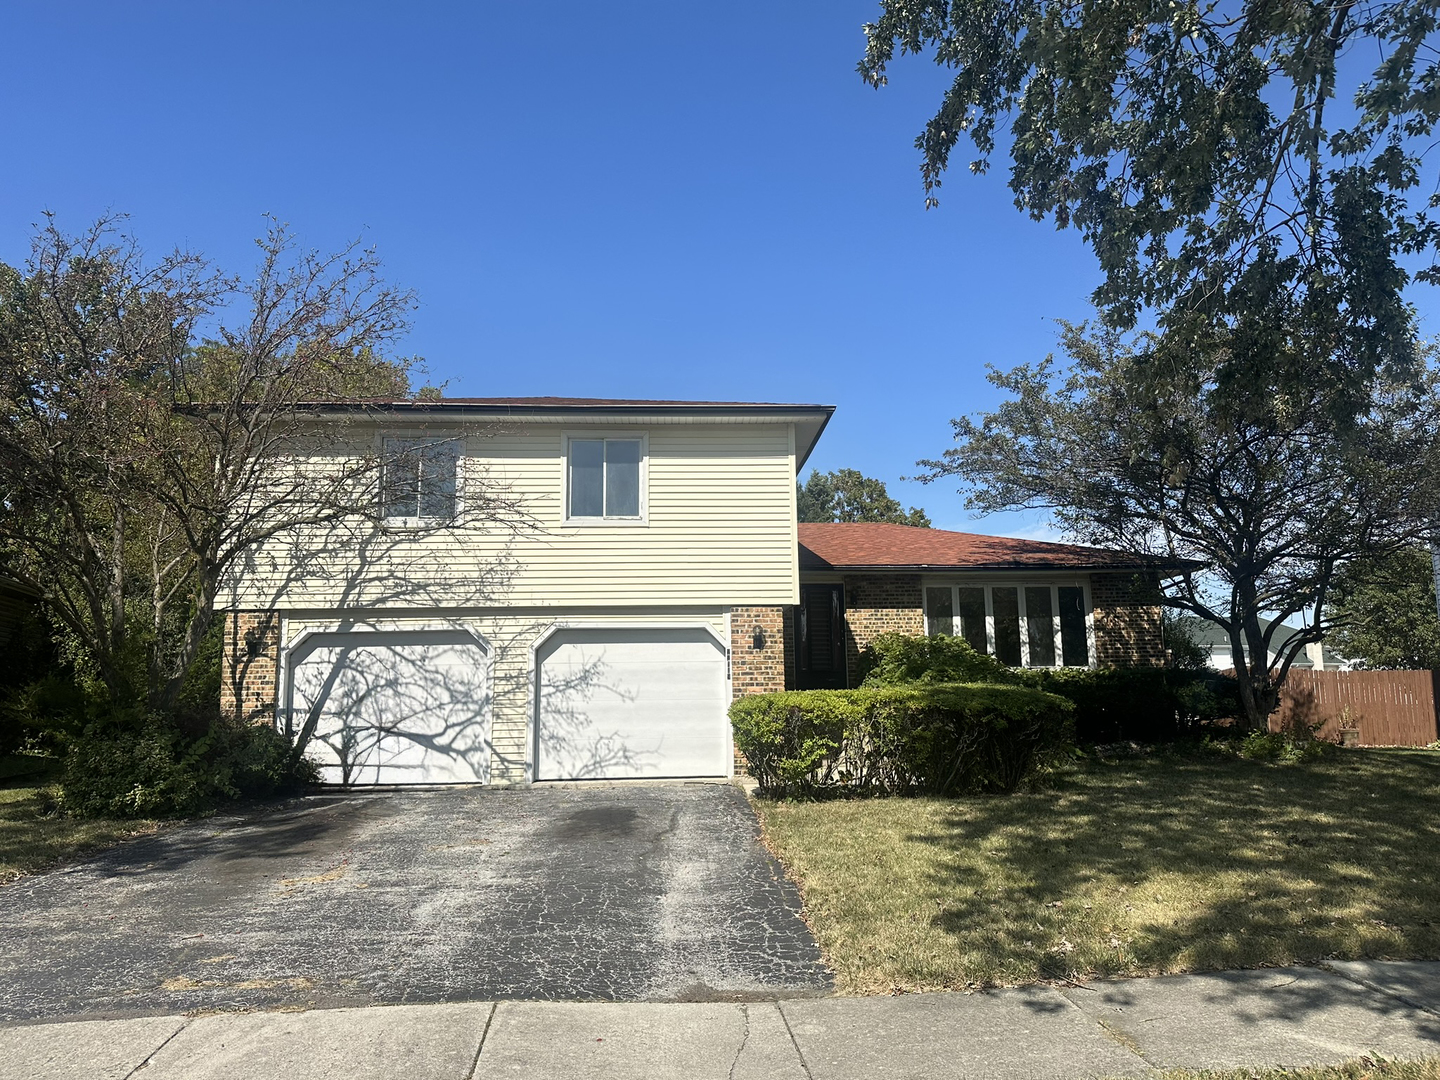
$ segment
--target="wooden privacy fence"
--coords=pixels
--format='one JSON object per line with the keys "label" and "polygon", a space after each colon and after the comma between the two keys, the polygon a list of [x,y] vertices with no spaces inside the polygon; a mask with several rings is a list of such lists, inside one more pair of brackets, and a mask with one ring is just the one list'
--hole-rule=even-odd
{"label": "wooden privacy fence", "polygon": [[1323,739],[1369,746],[1425,746],[1437,740],[1437,701],[1440,697],[1440,672],[1409,670],[1375,671],[1291,671],[1282,690],[1280,709],[1270,718],[1271,730],[1278,731],[1296,725],[1319,725],[1317,735]]}

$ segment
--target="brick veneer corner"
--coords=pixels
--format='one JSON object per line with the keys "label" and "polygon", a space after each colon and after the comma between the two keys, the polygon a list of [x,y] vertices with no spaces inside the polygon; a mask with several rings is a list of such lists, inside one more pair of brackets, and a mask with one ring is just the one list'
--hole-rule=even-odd
{"label": "brick veneer corner", "polygon": [[1164,666],[1165,654],[1161,618],[1162,608],[1158,578],[1153,574],[1127,572],[1123,573],[1099,573],[1091,575],[1091,593],[1097,664],[1101,666]]}
{"label": "brick veneer corner", "polygon": [[877,635],[890,632],[917,635],[925,633],[920,575],[852,575],[844,578],[847,638],[846,644],[847,672],[850,687],[859,686],[859,654]]}
{"label": "brick veneer corner", "polygon": [[222,649],[220,703],[222,714],[247,723],[271,723],[275,713],[280,644],[279,615],[274,612],[241,611],[224,613],[224,641]]}
{"label": "brick veneer corner", "polygon": [[[784,691],[789,683],[788,673],[793,666],[793,640],[786,630],[785,608],[776,606],[734,608],[731,612],[731,669],[732,697],[738,698],[747,694]],[[764,641],[763,649],[753,648],[756,629],[762,630]]]}
{"label": "brick veneer corner", "polygon": [[[730,616],[730,658],[732,693],[734,700],[749,694],[783,691],[793,685],[794,643],[786,608],[777,606],[732,608]],[[737,748],[734,753],[735,773],[740,776],[746,772],[746,761]],[[759,650],[754,647],[757,628],[763,635],[763,646]]]}

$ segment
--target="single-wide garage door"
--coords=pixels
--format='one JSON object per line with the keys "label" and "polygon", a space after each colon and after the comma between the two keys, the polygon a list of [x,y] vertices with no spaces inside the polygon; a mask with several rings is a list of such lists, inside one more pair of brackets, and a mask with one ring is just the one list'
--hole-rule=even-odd
{"label": "single-wide garage door", "polygon": [[536,779],[615,779],[727,775],[729,750],[724,649],[703,629],[563,629],[545,641],[537,653],[538,704],[536,731]]}
{"label": "single-wide garage door", "polygon": [[307,755],[319,764],[325,782],[351,784],[467,783],[486,781],[490,751],[490,701],[485,650],[475,638],[459,630],[391,632],[353,631],[318,634],[306,638],[290,657],[290,727],[297,734],[312,713],[319,718]]}

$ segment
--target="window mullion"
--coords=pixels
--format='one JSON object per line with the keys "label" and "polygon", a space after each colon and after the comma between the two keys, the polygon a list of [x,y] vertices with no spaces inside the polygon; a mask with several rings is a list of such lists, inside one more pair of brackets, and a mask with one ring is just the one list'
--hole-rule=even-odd
{"label": "window mullion", "polygon": [[1030,667],[1029,633],[1026,597],[1026,587],[1022,584],[1017,584],[1015,588],[1019,615],[1020,633],[1020,653],[1021,667],[1026,668]]}
{"label": "window mullion", "polygon": [[1084,621],[1089,661],[1089,666],[1094,668],[1099,666],[1096,648],[1096,636],[1093,615],[1093,603],[1090,591],[1089,580],[1082,582],[1082,602],[1084,610]]}
{"label": "window mullion", "polygon": [[983,586],[985,606],[985,617],[987,644],[989,655],[993,657],[997,656],[997,640],[993,605],[992,586],[988,585]]}
{"label": "window mullion", "polygon": [[421,489],[421,461],[418,446],[411,445],[407,452],[413,465],[413,471],[407,468],[407,481],[414,480],[409,484],[411,500],[407,508],[413,510],[409,516],[418,521],[420,517]]}
{"label": "window mullion", "polygon": [[1062,633],[1062,618],[1057,585],[1053,583],[1050,587],[1051,597],[1051,606],[1053,622],[1055,667],[1064,667],[1064,659]]}

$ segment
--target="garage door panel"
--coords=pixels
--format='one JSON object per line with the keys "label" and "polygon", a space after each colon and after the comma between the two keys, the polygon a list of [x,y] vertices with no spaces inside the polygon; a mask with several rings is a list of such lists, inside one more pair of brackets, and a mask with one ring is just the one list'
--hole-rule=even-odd
{"label": "garage door panel", "polygon": [[308,754],[320,766],[323,780],[334,783],[375,784],[484,782],[488,769],[490,704],[484,651],[471,637],[455,632],[357,632],[319,636],[292,658],[292,726],[298,730],[313,709],[320,713]]}
{"label": "garage door panel", "polygon": [[537,779],[616,779],[673,776],[720,776],[728,771],[729,742],[725,716],[725,659],[719,644],[702,629],[617,629],[560,631],[538,653]]}

